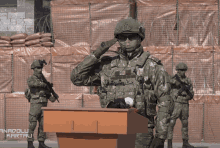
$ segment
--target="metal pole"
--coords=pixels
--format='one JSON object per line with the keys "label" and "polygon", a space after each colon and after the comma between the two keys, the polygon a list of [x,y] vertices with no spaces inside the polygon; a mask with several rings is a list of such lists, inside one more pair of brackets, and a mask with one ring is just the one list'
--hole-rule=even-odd
{"label": "metal pole", "polygon": [[204,116],[205,110],[205,105],[203,101],[203,117],[202,130],[202,138],[201,142],[204,142],[204,125],[205,123],[204,124],[205,116],[204,118],[205,114]]}
{"label": "metal pole", "polygon": [[51,83],[53,83],[53,76],[52,63],[52,51],[51,53],[52,48],[50,46],[50,56],[51,60],[50,58],[51,64],[50,63],[51,69]]}
{"label": "metal pole", "polygon": [[174,52],[173,46],[171,46],[172,58],[172,75],[174,75],[173,68],[174,62],[173,64]]}
{"label": "metal pole", "polygon": [[177,23],[177,43],[176,43],[178,47],[179,43],[179,19],[178,6],[178,0],[177,0],[176,7],[176,15],[177,19],[176,17]]}
{"label": "metal pole", "polygon": [[11,91],[13,94],[14,90],[14,67],[13,63],[14,65],[13,55],[12,53],[11,58],[11,62],[12,76],[12,82]]}
{"label": "metal pole", "polygon": [[7,140],[6,133],[7,128],[6,125],[7,127],[6,120],[6,98],[4,93],[4,121],[5,127],[4,136],[4,140]]}
{"label": "metal pole", "polygon": [[[89,4],[89,15],[90,29],[90,52],[91,54],[92,42],[92,28],[91,15],[91,3],[87,3]],[[92,90],[93,92],[93,88],[91,85],[90,88],[90,92],[88,93],[92,94],[93,93]],[[82,100],[82,104],[83,106],[83,102]]]}
{"label": "metal pole", "polygon": [[137,19],[137,14],[136,16],[137,12],[136,14],[137,7],[136,6],[136,1],[134,0],[129,0],[130,5],[129,6],[130,8],[129,17],[132,17],[133,19]]}
{"label": "metal pole", "polygon": [[215,94],[215,75],[214,62],[215,53],[214,46],[213,47],[213,53],[212,51],[213,55],[213,61],[212,66],[213,80],[213,94]]}
{"label": "metal pole", "polygon": [[219,20],[220,22],[219,17],[219,0],[218,1],[218,47],[219,45]]}
{"label": "metal pole", "polygon": [[54,33],[53,34],[53,29],[52,16],[52,10],[50,10],[50,27],[52,28],[50,28],[52,39],[53,44],[55,44]]}

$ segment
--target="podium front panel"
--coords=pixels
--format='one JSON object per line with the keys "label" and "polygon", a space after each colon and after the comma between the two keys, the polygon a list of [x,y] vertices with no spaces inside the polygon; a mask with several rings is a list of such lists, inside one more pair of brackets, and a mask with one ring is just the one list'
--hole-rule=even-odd
{"label": "podium front panel", "polygon": [[78,111],[49,111],[45,110],[44,113],[44,132],[53,132],[74,133],[91,133],[110,134],[127,134],[127,112],[98,112]]}

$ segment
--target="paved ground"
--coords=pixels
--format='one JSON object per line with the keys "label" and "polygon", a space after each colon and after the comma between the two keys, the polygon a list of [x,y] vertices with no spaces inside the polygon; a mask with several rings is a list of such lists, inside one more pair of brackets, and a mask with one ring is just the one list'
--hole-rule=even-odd
{"label": "paved ground", "polygon": [[[27,148],[27,142],[25,141],[0,141],[0,148]],[[190,143],[193,145],[197,148],[220,148],[220,143],[216,144],[202,143]],[[45,141],[45,144],[53,148],[59,148],[58,145],[58,143],[54,141]],[[180,148],[182,147],[182,143],[173,143],[173,148]],[[34,144],[35,148],[38,148],[38,141],[34,141]],[[165,142],[165,147],[163,148],[167,148],[167,144]]]}

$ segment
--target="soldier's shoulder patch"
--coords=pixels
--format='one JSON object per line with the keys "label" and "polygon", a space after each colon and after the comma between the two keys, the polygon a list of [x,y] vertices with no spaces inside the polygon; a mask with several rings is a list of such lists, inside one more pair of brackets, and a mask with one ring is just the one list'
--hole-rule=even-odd
{"label": "soldier's shoulder patch", "polygon": [[161,60],[160,60],[157,58],[151,55],[150,54],[149,59],[150,59],[159,64],[161,64]]}

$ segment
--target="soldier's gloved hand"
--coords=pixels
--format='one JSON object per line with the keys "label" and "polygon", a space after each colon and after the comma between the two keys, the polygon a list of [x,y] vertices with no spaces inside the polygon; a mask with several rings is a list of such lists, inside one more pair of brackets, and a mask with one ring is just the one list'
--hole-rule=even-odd
{"label": "soldier's gloved hand", "polygon": [[137,108],[132,107],[130,108],[135,110],[134,111],[136,114],[139,110]]}
{"label": "soldier's gloved hand", "polygon": [[187,100],[191,100],[190,96],[187,95],[185,99]]}
{"label": "soldier's gloved hand", "polygon": [[175,80],[175,84],[176,86],[180,86],[181,84],[179,81]]}
{"label": "soldier's gloved hand", "polygon": [[94,54],[97,59],[99,59],[101,55],[102,55],[113,45],[117,42],[117,39],[115,38],[109,41],[103,42],[102,42],[100,46],[95,50],[93,54]]}
{"label": "soldier's gloved hand", "polygon": [[44,91],[40,91],[39,93],[39,97],[44,97],[45,93],[44,95]]}
{"label": "soldier's gloved hand", "polygon": [[45,88],[47,88],[47,84],[43,82],[41,82],[40,85],[40,87]]}

